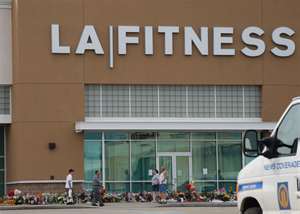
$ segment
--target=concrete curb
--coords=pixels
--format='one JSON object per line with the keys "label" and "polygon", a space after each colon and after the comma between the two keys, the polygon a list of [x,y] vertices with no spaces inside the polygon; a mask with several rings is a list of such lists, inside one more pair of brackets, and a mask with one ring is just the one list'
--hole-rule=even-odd
{"label": "concrete curb", "polygon": [[173,203],[163,204],[159,206],[161,207],[237,207],[237,202],[223,202],[218,203],[210,202],[186,202],[181,203]]}
{"label": "concrete curb", "polygon": [[14,206],[0,206],[0,211],[3,210],[27,210],[44,209],[86,209],[97,208],[99,207],[94,207],[90,205],[16,205]]}

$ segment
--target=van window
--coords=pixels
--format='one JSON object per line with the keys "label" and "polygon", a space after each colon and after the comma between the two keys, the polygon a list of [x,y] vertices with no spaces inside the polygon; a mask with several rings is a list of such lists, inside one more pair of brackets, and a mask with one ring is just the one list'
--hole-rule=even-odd
{"label": "van window", "polygon": [[[300,137],[300,104],[295,104],[297,105],[292,106],[285,116],[277,130],[277,138],[282,141],[285,145],[292,146],[293,146],[294,142]],[[277,151],[282,155],[290,155],[296,152],[291,148],[286,147],[282,147]]]}

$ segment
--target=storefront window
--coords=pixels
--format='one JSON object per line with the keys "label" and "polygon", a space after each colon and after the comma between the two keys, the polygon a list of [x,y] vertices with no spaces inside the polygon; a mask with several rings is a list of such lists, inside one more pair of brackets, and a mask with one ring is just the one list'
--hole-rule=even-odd
{"label": "storefront window", "polygon": [[[185,190],[185,183],[194,181],[199,192],[208,192],[223,188],[227,191],[234,191],[237,176],[242,167],[242,153],[241,149],[242,133],[238,131],[218,132],[209,131],[205,132],[178,132],[166,131],[158,132],[144,131],[130,132],[110,131],[104,132],[104,137],[102,137],[101,131],[89,131],[85,133],[84,156],[84,164],[85,180],[89,188],[95,171],[105,169],[105,181],[106,187],[109,192],[124,192],[128,191],[139,192],[151,190],[151,170],[157,167],[166,167],[168,171],[168,189],[171,191],[176,190]],[[178,180],[175,186],[173,176],[175,172]],[[102,166],[102,161],[103,154],[105,157],[105,166]],[[0,158],[0,168],[4,161]],[[101,149],[104,145],[104,151]]]}
{"label": "storefront window", "polygon": [[190,138],[189,140],[190,133],[186,132],[159,132],[158,135],[158,152],[189,152],[190,150]]}
{"label": "storefront window", "polygon": [[108,192],[115,193],[121,193],[130,192],[130,183],[128,182],[120,183],[118,182],[116,183],[109,182],[107,183],[106,184],[108,191]]}
{"label": "storefront window", "polygon": [[0,169],[0,197],[4,195],[4,179],[5,181],[4,176],[4,171],[1,171]]}
{"label": "storefront window", "polygon": [[236,184],[238,183],[234,182],[220,182],[219,184],[219,188],[222,189],[224,189],[226,192],[231,193],[235,193],[236,191]]}
{"label": "storefront window", "polygon": [[126,132],[116,132],[112,131],[110,132],[105,132],[105,140],[126,140],[130,139],[128,137],[128,133]]}
{"label": "storefront window", "polygon": [[233,132],[229,131],[227,132],[218,132],[217,135],[218,140],[232,141],[236,141],[240,142],[242,138],[242,133],[240,132]]}
{"label": "storefront window", "polygon": [[106,167],[105,165],[106,179],[108,181],[129,181],[130,176],[129,163],[129,141],[105,141],[105,159]]}
{"label": "storefront window", "polygon": [[236,180],[238,174],[242,167],[242,156],[241,139],[241,135],[240,131],[235,133],[219,133],[218,136],[218,152],[219,168],[218,172],[219,176],[219,180]]}
{"label": "storefront window", "polygon": [[88,189],[92,188],[91,187],[91,182],[95,173],[96,169],[101,171],[102,167],[102,137],[101,132],[85,132],[84,153],[84,172],[86,184]]}
{"label": "storefront window", "polygon": [[5,191],[5,156],[4,135],[4,130],[6,130],[2,127],[0,127],[0,197],[4,195]]}
{"label": "storefront window", "polygon": [[[4,158],[4,140],[0,139],[0,157],[3,156]],[[3,138],[4,137],[2,133],[1,132],[2,127],[1,129],[0,127],[0,138]]]}
{"label": "storefront window", "polygon": [[133,183],[132,184],[132,192],[137,193],[145,191],[150,192],[152,191],[152,186],[151,182],[135,182]]}
{"label": "storefront window", "polygon": [[174,190],[173,189],[173,175],[172,170],[173,166],[172,157],[170,156],[162,156],[160,157],[159,158],[159,164],[160,168],[159,171],[163,168],[165,168],[167,171],[166,177],[167,183],[167,189],[170,191]]}
{"label": "storefront window", "polygon": [[131,158],[132,180],[140,181],[151,180],[151,173],[150,175],[151,170],[155,168],[156,166],[156,158],[155,151],[156,153],[155,144],[155,134],[154,132],[152,133],[132,133],[131,136],[132,141],[131,142]]}
{"label": "storefront window", "polygon": [[0,157],[0,170],[3,169],[4,171],[4,157]]}
{"label": "storefront window", "polygon": [[192,134],[192,142],[193,146],[192,151],[192,160],[193,176],[193,180],[214,180],[217,178],[216,149],[216,133],[214,132],[195,132],[193,133]]}
{"label": "storefront window", "polygon": [[106,180],[111,181],[129,181],[130,177],[129,162],[129,144],[128,133],[126,132],[105,132],[104,137],[105,135],[105,156],[106,168],[105,166],[106,174]]}
{"label": "storefront window", "polygon": [[217,183],[215,182],[196,182],[195,184],[197,192],[211,192],[216,190],[217,188]]}
{"label": "storefront window", "polygon": [[216,142],[210,141],[193,141],[192,157],[193,179],[194,180],[213,180],[217,179],[217,173],[216,152]]}

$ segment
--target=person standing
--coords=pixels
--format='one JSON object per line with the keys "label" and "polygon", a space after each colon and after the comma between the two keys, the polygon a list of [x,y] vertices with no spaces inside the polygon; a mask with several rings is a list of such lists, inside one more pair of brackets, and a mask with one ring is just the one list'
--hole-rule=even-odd
{"label": "person standing", "polygon": [[157,169],[153,169],[152,172],[153,177],[152,178],[152,192],[153,202],[157,200],[157,198],[159,191],[160,176]]}
{"label": "person standing", "polygon": [[163,167],[160,172],[159,188],[161,203],[167,203],[166,199],[167,185],[167,172],[166,168]]}
{"label": "person standing", "polygon": [[101,176],[100,172],[101,171],[97,170],[95,171],[95,175],[92,182],[92,204],[93,206],[97,206],[97,202],[99,202],[99,206],[104,206],[104,205],[101,193],[100,193],[102,185],[101,184],[101,180],[100,182]]}
{"label": "person standing", "polygon": [[67,196],[67,204],[69,205],[74,203],[73,200],[73,177],[74,171],[73,169],[69,169],[68,174],[66,177],[65,190],[66,188]]}

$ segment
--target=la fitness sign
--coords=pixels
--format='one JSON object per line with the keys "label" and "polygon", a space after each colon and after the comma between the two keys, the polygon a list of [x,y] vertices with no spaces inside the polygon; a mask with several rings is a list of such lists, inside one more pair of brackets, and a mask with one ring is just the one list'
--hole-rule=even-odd
{"label": "la fitness sign", "polygon": [[[138,34],[144,31],[144,55],[154,55],[154,33],[164,34],[164,54],[169,56],[173,54],[174,50],[173,43],[173,38],[175,34],[184,33],[184,55],[189,56],[193,55],[193,45],[201,56],[208,56],[210,52],[215,56],[235,56],[237,51],[235,48],[224,47],[224,45],[233,45],[234,27],[212,27],[213,37],[209,39],[209,27],[201,27],[197,29],[190,26],[184,26],[182,29],[178,26],[159,26],[155,28],[152,26],[119,26],[115,27],[111,26],[108,27],[109,42],[109,50],[104,50],[102,45],[102,41],[93,25],[85,25],[83,29],[77,46],[74,50],[76,54],[82,55],[87,51],[92,51],[98,55],[104,55],[106,51],[109,53],[109,64],[110,68],[114,68],[114,42],[113,40],[114,28],[117,28],[118,44],[118,55],[127,55],[127,45],[133,44],[136,45],[140,44],[140,39]],[[287,57],[291,56],[295,53],[296,47],[295,43],[292,38],[295,33],[294,29],[284,26],[275,28],[272,32],[272,36],[273,46],[268,48],[272,54],[279,57]],[[240,50],[242,54],[248,57],[258,57],[264,54],[267,48],[265,42],[262,38],[264,31],[261,27],[254,26],[244,28],[241,34],[241,39],[245,46]],[[51,50],[53,54],[71,54],[71,47],[66,45],[66,41],[60,41],[60,24],[51,24]],[[212,39],[213,47],[209,51],[209,40]]]}

